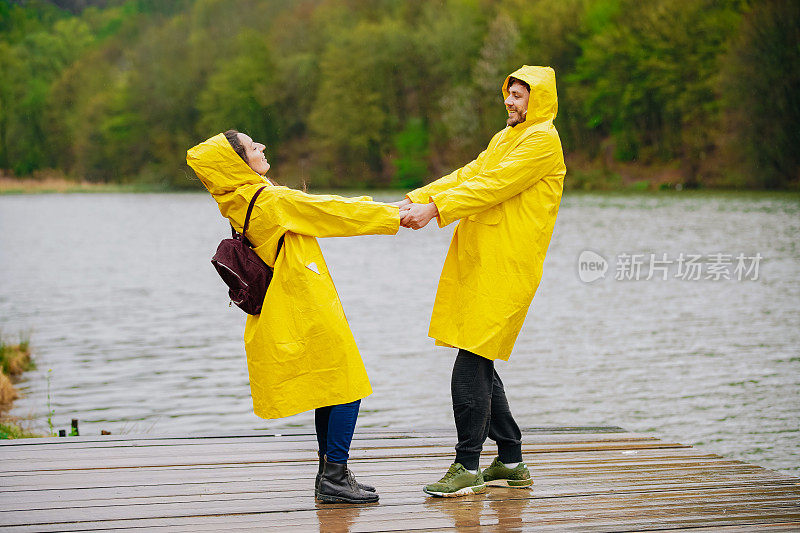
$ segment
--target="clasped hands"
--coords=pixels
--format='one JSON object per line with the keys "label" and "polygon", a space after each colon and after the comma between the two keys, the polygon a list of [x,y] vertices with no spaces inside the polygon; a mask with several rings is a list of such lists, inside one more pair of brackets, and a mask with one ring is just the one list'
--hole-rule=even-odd
{"label": "clasped hands", "polygon": [[401,226],[417,230],[422,228],[427,225],[430,220],[438,215],[438,210],[436,206],[433,202],[426,204],[413,203],[407,197],[406,199],[388,204],[399,207],[400,222]]}

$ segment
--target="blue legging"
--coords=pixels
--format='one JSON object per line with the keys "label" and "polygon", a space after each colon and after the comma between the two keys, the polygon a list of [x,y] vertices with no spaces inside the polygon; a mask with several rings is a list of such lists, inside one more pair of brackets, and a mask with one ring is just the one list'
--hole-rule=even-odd
{"label": "blue legging", "polygon": [[315,423],[320,457],[327,455],[328,462],[346,464],[349,457],[349,451],[355,427],[360,405],[360,399],[350,403],[323,407],[315,410]]}

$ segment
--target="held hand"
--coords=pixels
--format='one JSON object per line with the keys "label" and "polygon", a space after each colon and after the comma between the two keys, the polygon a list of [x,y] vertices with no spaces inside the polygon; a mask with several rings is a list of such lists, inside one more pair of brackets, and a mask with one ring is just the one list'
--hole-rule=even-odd
{"label": "held hand", "polygon": [[389,205],[397,206],[397,207],[401,208],[411,203],[411,202],[412,201],[407,198],[402,199],[404,200],[389,203]]}
{"label": "held hand", "polygon": [[423,228],[434,217],[438,215],[438,210],[435,204],[433,202],[426,204],[418,204],[412,203],[400,208],[401,224],[403,226],[417,230]]}

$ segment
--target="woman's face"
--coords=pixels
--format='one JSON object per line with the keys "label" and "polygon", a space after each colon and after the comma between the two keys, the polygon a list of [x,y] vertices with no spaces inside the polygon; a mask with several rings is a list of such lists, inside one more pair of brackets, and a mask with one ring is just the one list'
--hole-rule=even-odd
{"label": "woman's face", "polygon": [[242,133],[238,133],[239,139],[244,148],[247,157],[248,165],[256,172],[262,176],[266,174],[270,167],[270,165],[267,161],[264,154],[265,145],[255,142],[247,135]]}

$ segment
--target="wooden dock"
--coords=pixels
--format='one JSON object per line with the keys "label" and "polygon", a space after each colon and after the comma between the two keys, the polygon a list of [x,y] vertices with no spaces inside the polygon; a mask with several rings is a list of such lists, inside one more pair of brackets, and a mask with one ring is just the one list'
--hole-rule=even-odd
{"label": "wooden dock", "polygon": [[[451,463],[454,430],[402,431],[359,429],[354,440],[350,468],[364,481],[377,486],[381,503],[365,506],[317,505],[312,494],[317,465],[315,437],[310,433],[254,433],[200,437],[119,436],[58,438],[0,441],[0,532],[117,530],[185,532],[243,530],[274,531],[605,531],[690,530],[695,532],[800,531],[800,479],[700,451],[688,446],[610,427],[594,428],[534,428],[524,431],[524,457],[536,482],[531,489],[490,488],[483,494],[454,499],[430,498],[421,491],[422,485],[437,480]],[[493,443],[488,442],[482,468],[491,462]]]}

